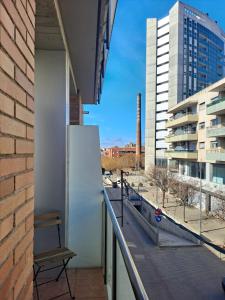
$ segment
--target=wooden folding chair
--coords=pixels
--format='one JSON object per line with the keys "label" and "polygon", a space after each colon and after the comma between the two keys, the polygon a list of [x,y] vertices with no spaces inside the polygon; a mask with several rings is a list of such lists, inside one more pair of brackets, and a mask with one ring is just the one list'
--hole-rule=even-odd
{"label": "wooden folding chair", "polygon": [[[61,246],[60,226],[62,222],[60,218],[60,212],[56,211],[48,213],[44,214],[35,216],[34,220],[35,220],[34,225],[35,229],[40,228],[44,229],[50,226],[57,226],[58,242],[58,247],[49,251],[44,252],[34,255],[34,279],[37,295],[38,300],[40,300],[39,295],[38,287],[42,285],[50,282],[59,280],[63,272],[65,272],[66,279],[68,287],[68,292],[62,294],[57,296],[57,298],[64,295],[69,293],[71,298],[76,299],[72,294],[67,272],[66,268],[71,258],[77,255],[70,250],[66,248]],[[55,279],[50,280],[40,283],[37,281],[39,273],[55,269],[57,268],[61,268],[60,272]],[[49,268],[48,269],[47,265],[52,264],[52,263],[57,265]]]}

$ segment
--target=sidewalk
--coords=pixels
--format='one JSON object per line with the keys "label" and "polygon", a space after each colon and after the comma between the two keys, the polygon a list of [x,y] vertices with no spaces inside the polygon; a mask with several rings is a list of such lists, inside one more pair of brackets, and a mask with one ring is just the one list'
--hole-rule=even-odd
{"label": "sidewalk", "polygon": [[[149,187],[147,183],[144,183],[144,186],[140,188],[138,193],[144,197],[148,201],[155,206],[161,208],[165,214],[174,219],[176,222],[181,224],[192,231],[198,234],[200,233],[200,210],[195,207],[185,207],[186,222],[184,222],[184,207],[180,203],[173,195],[169,194],[166,195],[165,204],[165,209],[162,208],[162,193],[158,188],[158,198],[157,195],[157,188],[154,186]],[[221,247],[225,247],[225,221],[219,219],[212,216],[208,216],[202,211],[201,233],[202,235],[213,243]],[[128,182],[135,182],[134,178],[127,177]],[[136,183],[134,189],[137,190]],[[225,254],[221,258],[225,259]]]}

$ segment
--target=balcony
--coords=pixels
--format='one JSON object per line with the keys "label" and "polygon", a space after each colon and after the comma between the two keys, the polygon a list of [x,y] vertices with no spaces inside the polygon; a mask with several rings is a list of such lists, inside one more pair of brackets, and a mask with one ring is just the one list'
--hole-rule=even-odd
{"label": "balcony", "polygon": [[198,122],[198,116],[199,115],[190,113],[188,114],[183,114],[178,116],[180,117],[173,117],[167,121],[166,126],[167,128],[171,128],[193,123]]}
{"label": "balcony", "polygon": [[[90,267],[72,267],[68,271],[68,275],[72,293],[77,300],[88,299],[93,300],[97,299],[106,300],[106,299],[111,300],[117,299],[126,300],[149,300],[145,290],[124,236],[121,227],[115,214],[118,212],[112,204],[109,198],[107,191],[104,189],[102,196],[101,214],[102,232],[101,230],[102,238],[101,245],[96,244],[94,248],[90,247],[86,249],[86,253],[95,253],[100,246],[101,250],[101,266],[92,268]],[[43,300],[56,298],[62,296],[60,299],[71,299],[65,292],[66,288],[67,288],[66,277],[62,277],[59,282],[53,280],[53,282],[49,285],[51,278],[42,276],[40,280],[44,281],[49,280],[49,283],[39,288],[39,299],[34,289],[34,300],[43,299]],[[84,241],[77,241],[78,247]],[[86,261],[90,261],[90,257],[86,257]],[[73,266],[74,262],[70,263]],[[97,262],[91,262],[94,264]]]}
{"label": "balcony", "polygon": [[225,97],[221,98],[218,98],[207,105],[206,112],[209,115],[221,115],[225,114]]}
{"label": "balcony", "polygon": [[165,138],[167,139],[165,139],[167,143],[177,142],[186,141],[192,141],[197,140],[198,137],[197,133],[187,132],[182,132],[184,133],[174,134],[170,135]]}
{"label": "balcony", "polygon": [[216,149],[211,149],[207,151],[206,152],[206,160],[213,161],[223,161],[224,163],[225,159],[225,149],[221,148],[214,148]]}
{"label": "balcony", "polygon": [[207,136],[208,138],[213,137],[225,137],[225,123],[221,123],[223,124],[218,124],[218,125],[207,128]]}
{"label": "balcony", "polygon": [[167,158],[174,159],[184,159],[197,160],[198,156],[198,152],[197,151],[183,150],[167,150],[166,152],[165,150],[165,155]]}

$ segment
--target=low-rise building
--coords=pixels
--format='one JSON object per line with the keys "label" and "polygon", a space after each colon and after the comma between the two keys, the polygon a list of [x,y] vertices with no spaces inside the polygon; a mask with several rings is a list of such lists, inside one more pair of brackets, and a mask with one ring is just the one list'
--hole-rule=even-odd
{"label": "low-rise building", "polygon": [[166,126],[169,130],[169,134],[166,138],[168,148],[166,152],[166,157],[168,158],[170,167],[176,169],[180,174],[205,179],[220,184],[225,184],[225,78],[224,78],[174,106],[167,111],[171,114],[171,118],[167,121]]}
{"label": "low-rise building", "polygon": [[[134,144],[130,145],[130,144],[123,147],[120,147],[116,146],[108,148],[104,148],[102,151],[102,155],[111,158],[120,157],[124,155],[131,154],[136,154],[136,145]],[[144,151],[144,147],[141,148],[141,152],[143,155]]]}

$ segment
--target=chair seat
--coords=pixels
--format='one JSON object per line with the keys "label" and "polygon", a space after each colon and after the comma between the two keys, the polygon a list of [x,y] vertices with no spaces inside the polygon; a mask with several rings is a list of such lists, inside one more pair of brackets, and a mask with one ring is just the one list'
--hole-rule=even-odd
{"label": "chair seat", "polygon": [[34,255],[34,262],[38,264],[43,264],[46,262],[60,262],[65,259],[71,258],[77,255],[77,254],[66,248],[56,248],[56,249],[40,253],[36,255]]}

